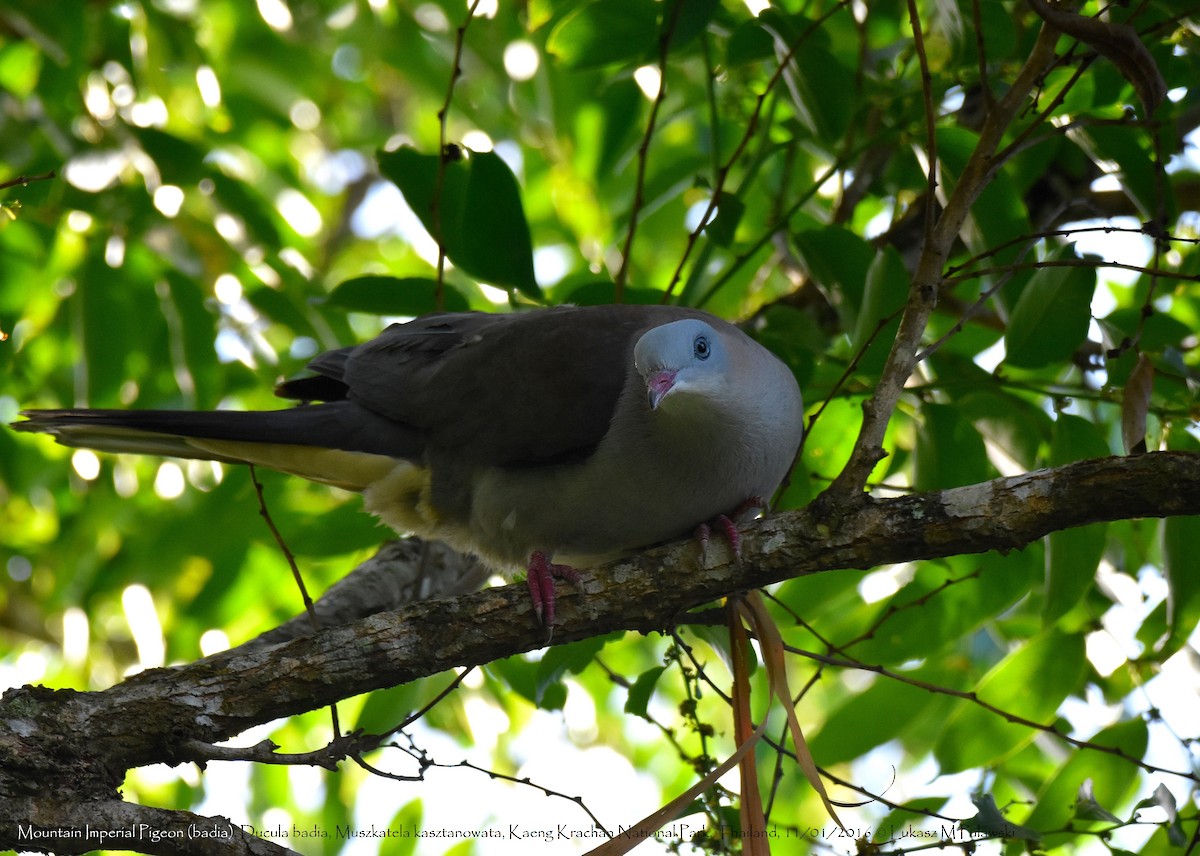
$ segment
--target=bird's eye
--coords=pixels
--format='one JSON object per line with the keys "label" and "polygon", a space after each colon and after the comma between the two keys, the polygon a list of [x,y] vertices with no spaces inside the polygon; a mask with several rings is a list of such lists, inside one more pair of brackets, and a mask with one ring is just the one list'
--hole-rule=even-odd
{"label": "bird's eye", "polygon": [[697,359],[706,360],[710,355],[711,351],[711,347],[707,337],[700,335],[695,338],[694,343],[694,355]]}

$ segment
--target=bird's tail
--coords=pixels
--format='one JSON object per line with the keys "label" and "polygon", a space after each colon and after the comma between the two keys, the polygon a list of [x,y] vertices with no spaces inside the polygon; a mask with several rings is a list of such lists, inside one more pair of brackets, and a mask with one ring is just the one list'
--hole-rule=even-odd
{"label": "bird's tail", "polygon": [[360,490],[387,474],[396,464],[396,459],[419,455],[419,435],[413,430],[377,416],[350,402],[334,402],[272,411],[134,411],[91,409],[33,410],[22,413],[26,420],[11,424],[16,431],[50,434],[61,445],[111,452],[145,454],[257,465],[352,490]]}

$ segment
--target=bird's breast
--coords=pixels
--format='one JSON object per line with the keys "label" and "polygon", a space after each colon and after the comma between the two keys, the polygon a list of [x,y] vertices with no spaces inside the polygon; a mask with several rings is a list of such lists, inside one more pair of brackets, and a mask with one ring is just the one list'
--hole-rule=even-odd
{"label": "bird's breast", "polygon": [[598,561],[689,534],[696,526],[737,508],[746,498],[770,495],[786,473],[796,444],[787,438],[765,438],[755,426],[720,424],[682,424],[666,431],[661,423],[626,421],[625,426],[636,435],[609,435],[587,461],[567,465],[516,470],[492,468],[476,477],[471,506],[471,530],[479,544],[517,564],[535,549]]}

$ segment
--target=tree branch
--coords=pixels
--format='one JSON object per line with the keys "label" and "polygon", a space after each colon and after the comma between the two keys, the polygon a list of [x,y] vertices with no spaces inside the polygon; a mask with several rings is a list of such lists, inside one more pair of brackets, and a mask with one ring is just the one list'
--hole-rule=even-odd
{"label": "tree branch", "polygon": [[1004,161],[995,155],[1003,136],[1039,79],[1056,59],[1054,48],[1057,33],[1043,26],[1030,56],[1009,89],[989,113],[980,131],[979,139],[935,224],[925,235],[900,326],[874,395],[863,404],[864,420],[850,460],[828,491],[842,501],[854,496],[860,496],[870,474],[884,454],[882,443],[886,429],[904,386],[914,370],[921,339],[937,301],[942,284],[942,273],[955,241],[973,205]]}
{"label": "tree branch", "polygon": [[[100,693],[24,686],[0,696],[0,847],[40,848],[75,854],[99,845],[65,836],[30,840],[28,829],[129,828],[141,824],[220,822],[120,802],[118,791],[127,769],[154,763],[174,764],[196,759],[195,745],[225,741],[253,725],[315,709],[353,695],[414,680],[456,666],[479,664],[541,647],[545,639],[522,586],[507,586],[449,599],[420,602],[272,647],[243,646],[182,667],[148,670]],[[805,574],[996,550],[1019,549],[1053,531],[1108,520],[1200,514],[1200,454],[1161,452],[1132,457],[1095,459],[934,493],[784,513],[745,530],[741,564],[715,548],[702,558],[693,542],[678,542],[585,573],[584,592],[562,591],[555,642],[559,644],[624,629],[648,632],[687,622],[687,610],[723,596]],[[251,836],[241,849],[226,840],[223,852],[262,853],[286,851],[257,849],[263,842]],[[182,850],[176,840],[170,852],[215,853],[193,840],[194,849]],[[136,849],[157,854],[152,842],[136,842]]]}

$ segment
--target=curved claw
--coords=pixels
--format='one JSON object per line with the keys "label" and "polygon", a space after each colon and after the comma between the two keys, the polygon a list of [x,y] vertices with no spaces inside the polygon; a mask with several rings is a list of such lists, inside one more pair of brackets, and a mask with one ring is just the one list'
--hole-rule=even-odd
{"label": "curved claw", "polygon": [[696,527],[695,536],[699,543],[703,554],[707,553],[713,525],[717,526],[727,542],[735,558],[741,560],[741,537],[736,525],[731,517],[724,515],[719,515],[708,523],[701,523]]}
{"label": "curved claw", "polygon": [[581,583],[578,571],[569,565],[552,563],[543,551],[536,551],[530,555],[527,572],[527,582],[534,611],[540,623],[548,629],[547,642],[552,638],[555,615],[556,594],[554,583],[555,578],[565,580],[577,586]]}
{"label": "curved claw", "polygon": [[718,527],[728,543],[736,560],[741,561],[741,552],[742,540],[736,521],[752,510],[765,512],[768,508],[766,501],[762,497],[753,496],[745,499],[728,515],[720,514],[711,521],[699,524],[696,528],[695,535],[700,544],[702,552],[706,554],[713,526]]}

